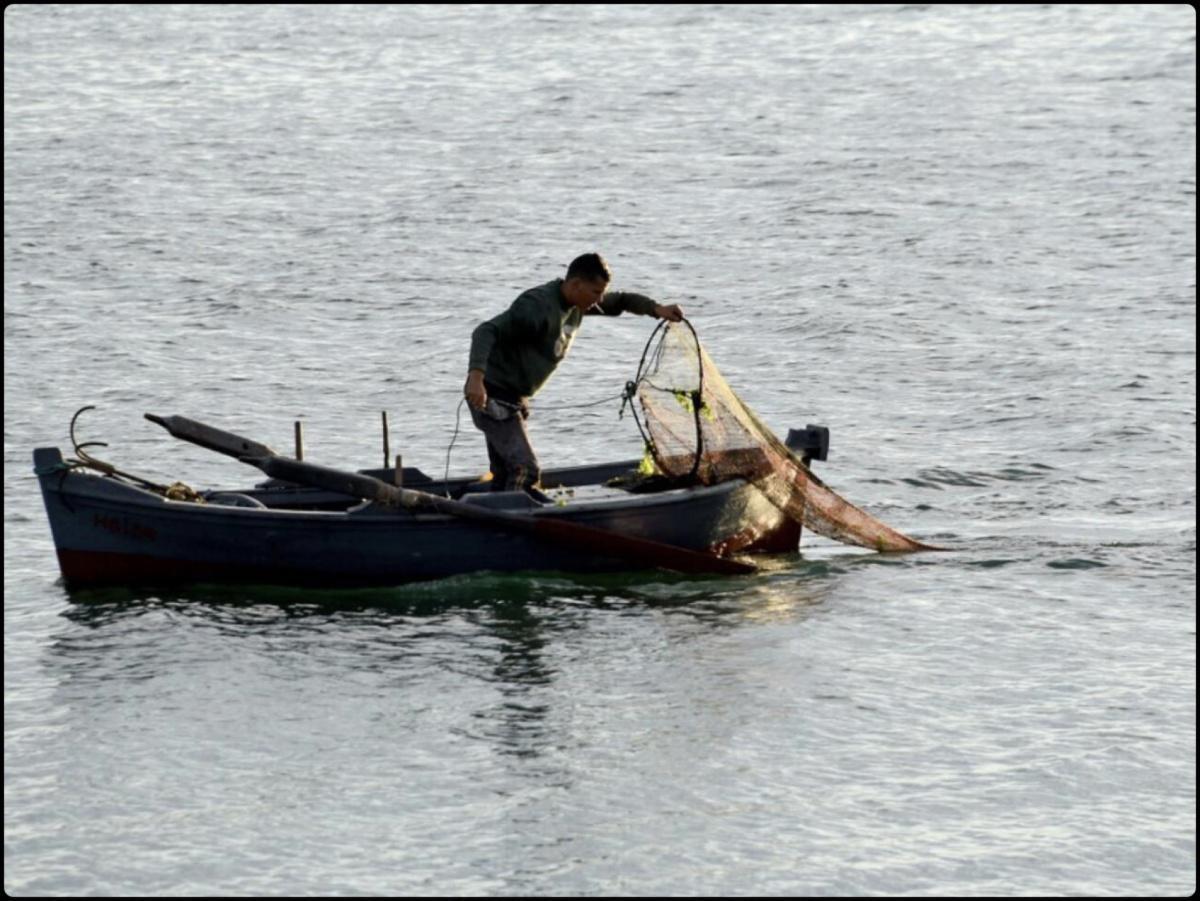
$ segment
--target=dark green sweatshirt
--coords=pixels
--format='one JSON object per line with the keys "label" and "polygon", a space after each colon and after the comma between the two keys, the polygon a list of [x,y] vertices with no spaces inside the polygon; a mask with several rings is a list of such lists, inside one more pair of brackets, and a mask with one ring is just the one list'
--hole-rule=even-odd
{"label": "dark green sweatshirt", "polygon": [[[546,382],[566,353],[582,320],[581,311],[567,303],[561,291],[563,279],[559,278],[521,293],[505,312],[479,325],[472,334],[468,368],[483,370],[485,382],[516,398],[530,397]],[[653,315],[656,301],[634,292],[606,292],[599,304],[587,310],[587,315],[617,315],[626,311],[643,315]]]}

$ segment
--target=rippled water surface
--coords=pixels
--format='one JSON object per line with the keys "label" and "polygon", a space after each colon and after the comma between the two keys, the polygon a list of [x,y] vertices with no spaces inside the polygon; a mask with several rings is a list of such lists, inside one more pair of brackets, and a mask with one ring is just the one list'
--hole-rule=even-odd
{"label": "rippled water surface", "polygon": [[[5,889],[11,894],[942,894],[1189,894],[1196,881],[1195,11],[1185,6],[362,7],[25,5],[5,10]],[[812,538],[747,577],[489,575],[352,593],[243,587],[69,592],[63,588],[30,461],[33,447],[66,444],[70,414],[90,402],[80,430],[122,468],[202,487],[250,485],[257,473],[164,435],[142,413],[183,414],[287,448],[294,420],[306,422],[306,458],[334,465],[379,466],[381,409],[407,462],[437,473],[446,465],[472,327],[591,248],[610,258],[618,284],[682,306],[730,383],[773,429],[827,424],[833,446],[818,471],[834,489],[914,537],[953,547],[952,553],[882,557]],[[633,374],[652,321],[628,316],[589,324],[535,406],[533,438],[547,467],[638,456],[641,439],[615,403],[575,406],[617,394]],[[487,466],[480,437],[464,422],[449,465],[464,474]]]}

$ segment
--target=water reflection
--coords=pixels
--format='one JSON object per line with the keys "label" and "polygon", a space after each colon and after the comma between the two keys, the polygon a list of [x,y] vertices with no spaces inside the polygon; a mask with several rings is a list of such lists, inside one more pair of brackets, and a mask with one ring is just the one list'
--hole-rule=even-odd
{"label": "water reflection", "polygon": [[471,711],[470,722],[462,726],[461,735],[486,742],[500,755],[526,759],[538,758],[552,743],[548,719],[556,692],[552,688],[557,673],[545,657],[555,633],[571,627],[562,620],[551,625],[535,605],[508,601],[496,605],[493,609],[474,618],[482,635],[486,636],[487,652],[478,658],[479,668],[473,673],[493,690],[492,698]]}
{"label": "water reflection", "polygon": [[827,561],[807,561],[798,553],[759,558],[760,574],[737,579],[640,573],[597,576],[483,574],[392,588],[341,590],[208,585],[169,590],[103,588],[73,591],[62,615],[67,624],[47,645],[42,662],[60,688],[60,700],[118,701],[130,683],[158,679],[172,692],[202,707],[212,699],[187,684],[199,678],[219,678],[222,670],[240,671],[246,704],[272,704],[298,681],[311,681],[316,689],[341,692],[353,684],[370,693],[369,703],[386,709],[397,692],[418,709],[459,705],[443,727],[452,735],[484,744],[523,773],[535,761],[542,776],[560,784],[570,779],[552,763],[558,750],[569,745],[570,704],[581,668],[629,651],[629,641],[658,640],[665,629],[671,641],[703,642],[720,633],[752,625],[798,621],[820,604],[841,569]]}
{"label": "water reflection", "polygon": [[[354,622],[386,625],[397,619],[441,617],[451,613],[467,617],[480,624],[494,623],[499,634],[520,637],[539,623],[535,608],[557,609],[557,621],[569,610],[620,610],[632,607],[671,610],[724,627],[744,620],[785,619],[800,615],[823,595],[832,580],[863,562],[862,555],[821,556],[811,559],[800,553],[757,556],[758,573],[750,577],[693,576],[654,571],[593,575],[560,573],[512,574],[482,573],[390,587],[342,589],[224,584],[202,584],[171,588],[113,587],[63,590],[70,602],[61,616],[84,627],[100,628],[162,610],[228,627],[257,627],[285,622],[360,614]],[[867,563],[899,564],[903,562],[868,554]]]}
{"label": "water reflection", "polygon": [[[784,554],[762,560],[759,575],[733,579],[634,574],[593,578],[487,575],[391,589],[320,591],[213,585],[168,591],[107,589],[73,592],[39,659],[52,684],[45,706],[58,712],[55,748],[62,771],[74,773],[56,802],[71,808],[66,792],[89,799],[85,805],[119,805],[129,791],[153,806],[146,786],[170,784],[184,796],[223,799],[260,781],[321,794],[332,783],[348,800],[328,808],[346,818],[361,817],[367,798],[380,799],[451,834],[458,828],[436,812],[460,810],[466,797],[484,799],[494,846],[504,858],[551,866],[594,850],[567,848],[571,803],[608,797],[629,759],[640,760],[655,776],[643,786],[649,797],[693,738],[724,743],[742,724],[742,700],[757,691],[754,672],[742,672],[729,651],[757,643],[716,640],[766,624],[801,621],[822,603],[842,572],[837,566]],[[102,788],[83,783],[101,772]]]}
{"label": "water reflection", "polygon": [[452,609],[470,610],[508,603],[549,603],[559,598],[601,606],[637,602],[656,604],[685,604],[704,597],[728,593],[730,579],[721,576],[697,577],[654,571],[607,574],[531,573],[500,574],[487,572],[387,587],[345,589],[226,584],[198,584],[182,587],[62,588],[72,605],[63,615],[82,623],[148,606],[194,606],[198,614],[219,609],[221,619],[238,618],[238,611],[249,611],[248,622],[261,622],[257,608],[274,607],[292,616],[341,611],[365,611],[373,609],[408,616],[437,615]]}

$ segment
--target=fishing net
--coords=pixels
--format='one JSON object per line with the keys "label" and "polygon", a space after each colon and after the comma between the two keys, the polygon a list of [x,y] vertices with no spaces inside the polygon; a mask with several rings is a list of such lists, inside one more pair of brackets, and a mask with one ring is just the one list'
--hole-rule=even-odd
{"label": "fishing net", "polygon": [[663,475],[680,482],[712,485],[740,477],[751,483],[777,508],[792,520],[828,538],[881,551],[908,551],[933,548],[903,535],[832,492],[770,429],[766,428],[731,389],[701,345],[689,321],[675,323],[661,322],[646,345],[635,382],[637,403],[633,412],[653,460]]}

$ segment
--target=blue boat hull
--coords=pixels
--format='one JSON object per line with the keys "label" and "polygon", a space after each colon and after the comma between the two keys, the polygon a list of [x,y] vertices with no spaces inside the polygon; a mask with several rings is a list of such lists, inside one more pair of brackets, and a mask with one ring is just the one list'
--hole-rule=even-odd
{"label": "blue boat hull", "polygon": [[[380,586],[483,571],[551,570],[588,573],[631,570],[628,560],[548,543],[532,536],[440,514],[407,511],[364,502],[339,510],[297,508],[295,498],[316,494],[292,490],[292,505],[242,506],[169,500],[120,480],[79,469],[66,470],[57,448],[35,450],[35,463],[64,582],[70,586],[235,582],[308,586]],[[724,553],[796,549],[800,527],[785,520],[754,487],[739,480],[719,485],[613,497],[529,508],[522,514],[556,518],[700,551]],[[495,495],[466,496],[465,500],[491,506],[505,501]]]}

